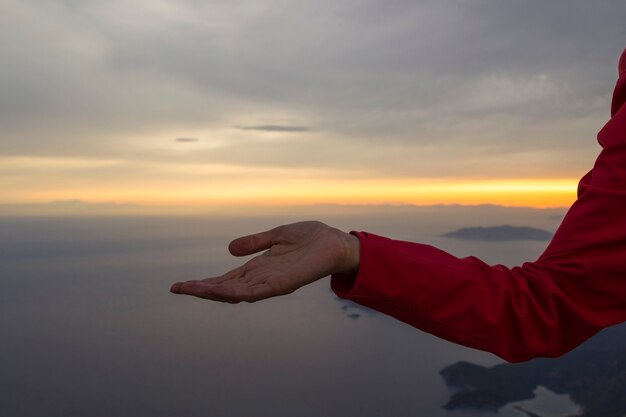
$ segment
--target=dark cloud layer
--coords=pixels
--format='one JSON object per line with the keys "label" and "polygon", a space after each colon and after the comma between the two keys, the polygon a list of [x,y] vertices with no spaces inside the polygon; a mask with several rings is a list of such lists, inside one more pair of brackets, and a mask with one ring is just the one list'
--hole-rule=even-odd
{"label": "dark cloud layer", "polygon": [[311,130],[311,129],[305,126],[299,126],[277,125],[258,125],[254,126],[235,126],[236,129],[243,130],[251,130],[271,132],[307,132]]}

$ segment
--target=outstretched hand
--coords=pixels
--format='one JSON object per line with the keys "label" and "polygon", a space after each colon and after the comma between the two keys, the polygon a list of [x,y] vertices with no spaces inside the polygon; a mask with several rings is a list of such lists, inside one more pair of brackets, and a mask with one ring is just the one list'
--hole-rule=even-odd
{"label": "outstretched hand", "polygon": [[275,296],[288,294],[307,284],[334,273],[354,273],[358,270],[360,246],[358,238],[316,221],[307,221],[280,226],[268,231],[238,238],[231,242],[229,246],[230,253],[236,256],[250,255],[262,251],[266,251],[251,259],[243,265],[220,276],[199,280],[175,283],[171,288],[171,292],[178,294],[185,294],[212,300],[233,303],[244,301],[251,302]]}

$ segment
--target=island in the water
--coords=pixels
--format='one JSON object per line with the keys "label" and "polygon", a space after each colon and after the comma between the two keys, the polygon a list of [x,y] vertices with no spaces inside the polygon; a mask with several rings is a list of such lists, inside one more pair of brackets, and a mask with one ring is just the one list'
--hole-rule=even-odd
{"label": "island in the water", "polygon": [[444,237],[468,240],[499,241],[516,240],[549,241],[552,237],[552,233],[546,230],[530,227],[521,226],[501,225],[503,226],[481,227],[473,227],[463,228],[441,235]]}
{"label": "island in the water", "polygon": [[459,362],[445,368],[440,372],[447,385],[458,389],[444,406],[446,409],[477,408],[495,411],[509,403],[533,398],[535,389],[541,385],[558,394],[569,394],[571,400],[582,407],[584,417],[623,417],[626,413],[626,325],[620,325],[605,330],[575,350],[557,359],[538,359],[518,364],[502,364],[488,368],[466,362]]}

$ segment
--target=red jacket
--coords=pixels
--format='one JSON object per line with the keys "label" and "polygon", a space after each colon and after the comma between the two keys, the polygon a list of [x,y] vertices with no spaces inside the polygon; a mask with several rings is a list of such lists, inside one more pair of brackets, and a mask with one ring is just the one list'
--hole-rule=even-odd
{"label": "red jacket", "polygon": [[338,296],[375,309],[437,336],[467,346],[491,352],[513,363],[541,356],[556,357],[574,348],[603,328],[626,320],[626,104],[626,49],[619,62],[619,75],[612,102],[612,117],[599,133],[598,138],[602,150],[593,167],[579,182],[577,201],[573,204],[544,253],[535,261],[511,268],[500,265],[491,266],[474,257],[460,259],[434,247],[422,244],[393,240],[364,232],[356,233],[361,243],[360,269],[356,276],[335,274],[331,278],[331,287]]}

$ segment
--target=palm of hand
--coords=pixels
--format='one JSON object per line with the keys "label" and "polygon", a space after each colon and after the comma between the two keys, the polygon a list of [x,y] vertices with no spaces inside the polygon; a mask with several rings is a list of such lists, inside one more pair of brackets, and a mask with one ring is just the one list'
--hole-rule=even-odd
{"label": "palm of hand", "polygon": [[269,231],[235,239],[229,246],[230,252],[236,256],[245,256],[265,250],[265,252],[251,259],[243,265],[230,271],[223,275],[200,280],[173,284],[171,291],[178,294],[186,294],[213,300],[232,303],[244,301],[251,302],[275,296],[288,294],[303,286],[323,277],[346,269],[346,241],[343,233],[322,223],[310,221],[291,224],[278,227]]}

